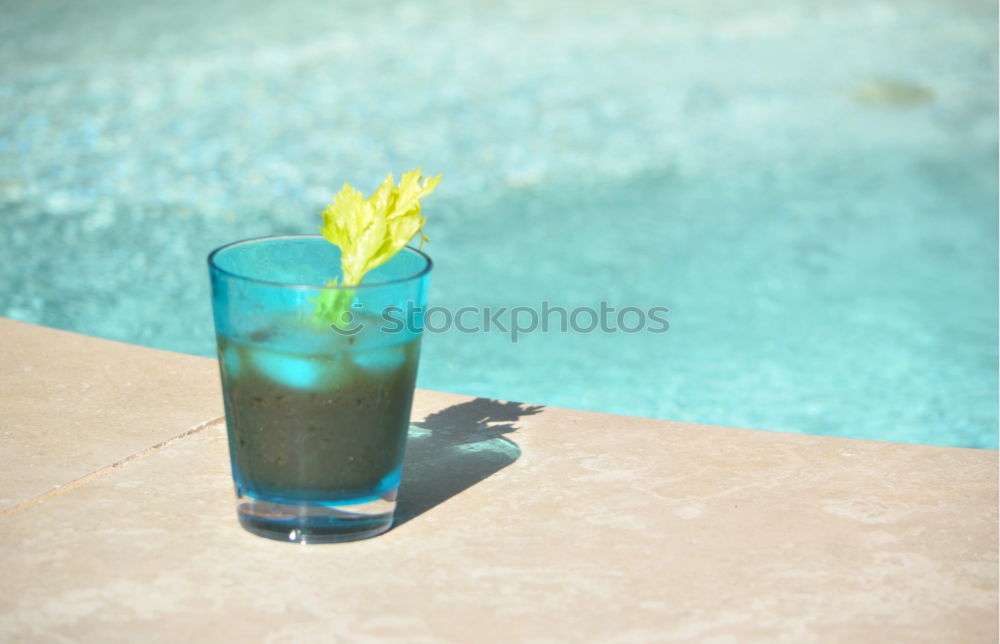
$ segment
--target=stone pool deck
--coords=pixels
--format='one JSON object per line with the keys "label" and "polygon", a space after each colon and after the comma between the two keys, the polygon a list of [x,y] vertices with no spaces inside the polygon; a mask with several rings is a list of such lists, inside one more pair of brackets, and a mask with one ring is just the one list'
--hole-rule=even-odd
{"label": "stone pool deck", "polygon": [[0,319],[0,547],[0,640],[5,641],[506,641],[862,641],[997,642],[997,451],[914,446],[726,428],[515,404],[419,390],[413,412],[415,446],[408,458],[397,527],[369,541],[323,546],[298,546],[260,539],[241,530],[235,517],[216,364],[208,359],[152,350]]}

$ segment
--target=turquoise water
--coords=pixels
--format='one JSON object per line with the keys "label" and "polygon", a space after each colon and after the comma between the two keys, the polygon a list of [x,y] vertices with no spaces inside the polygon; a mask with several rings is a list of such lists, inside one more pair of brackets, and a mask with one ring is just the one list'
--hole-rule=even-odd
{"label": "turquoise water", "polygon": [[214,354],[205,256],[214,246],[246,236],[316,231],[322,206],[345,180],[371,191],[387,170],[445,172],[445,182],[428,203],[433,303],[454,309],[465,305],[667,306],[671,330],[664,334],[528,334],[513,345],[506,334],[427,334],[418,385],[490,397],[724,425],[941,445],[997,447],[997,15],[993,2],[848,2],[833,3],[742,2],[700,3],[524,2],[320,3],[102,3],[98,9],[69,2],[5,3],[0,31],[0,241],[7,253],[0,265],[0,315],[203,356]]}

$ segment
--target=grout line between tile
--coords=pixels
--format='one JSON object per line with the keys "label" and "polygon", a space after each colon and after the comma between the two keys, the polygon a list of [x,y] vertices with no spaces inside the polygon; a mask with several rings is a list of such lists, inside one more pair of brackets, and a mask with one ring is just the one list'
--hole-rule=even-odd
{"label": "grout line between tile", "polygon": [[183,441],[213,425],[224,421],[225,417],[221,416],[195,426],[184,432],[111,464],[25,501],[4,510],[0,511],[0,519],[17,514],[62,494],[104,477],[112,472],[160,451],[176,443]]}

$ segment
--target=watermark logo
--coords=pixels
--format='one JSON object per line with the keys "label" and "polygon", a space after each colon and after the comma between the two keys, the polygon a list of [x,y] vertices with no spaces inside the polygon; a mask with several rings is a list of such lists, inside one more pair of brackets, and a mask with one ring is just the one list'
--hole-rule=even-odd
{"label": "watermark logo", "polygon": [[500,333],[508,335],[511,342],[516,344],[522,336],[537,332],[581,333],[666,333],[670,326],[666,316],[670,309],[661,305],[643,309],[635,306],[614,307],[603,301],[597,307],[587,306],[571,307],[553,306],[546,300],[538,306],[465,306],[454,309],[438,306],[416,307],[409,303],[406,307],[392,306],[383,309],[378,317],[364,315],[364,304],[354,302],[343,325],[330,325],[334,331],[343,335],[355,335],[371,324],[376,324],[380,333],[445,333],[454,330],[461,333]]}

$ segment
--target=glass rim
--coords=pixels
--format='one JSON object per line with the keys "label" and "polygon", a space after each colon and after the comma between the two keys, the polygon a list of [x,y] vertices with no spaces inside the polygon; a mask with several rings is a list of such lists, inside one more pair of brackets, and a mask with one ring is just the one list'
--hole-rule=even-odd
{"label": "glass rim", "polygon": [[207,260],[210,269],[231,278],[257,284],[282,288],[306,290],[353,290],[377,288],[402,283],[421,278],[429,273],[433,266],[433,261],[426,253],[409,245],[403,247],[399,252],[407,251],[418,256],[424,260],[425,265],[421,270],[402,277],[384,281],[364,283],[352,286],[332,286],[278,282],[241,275],[225,269],[218,265],[215,260],[222,253],[235,247],[269,241],[314,239],[329,242],[320,234],[289,234],[287,235],[271,235],[244,239],[228,243],[218,247],[209,253]]}

